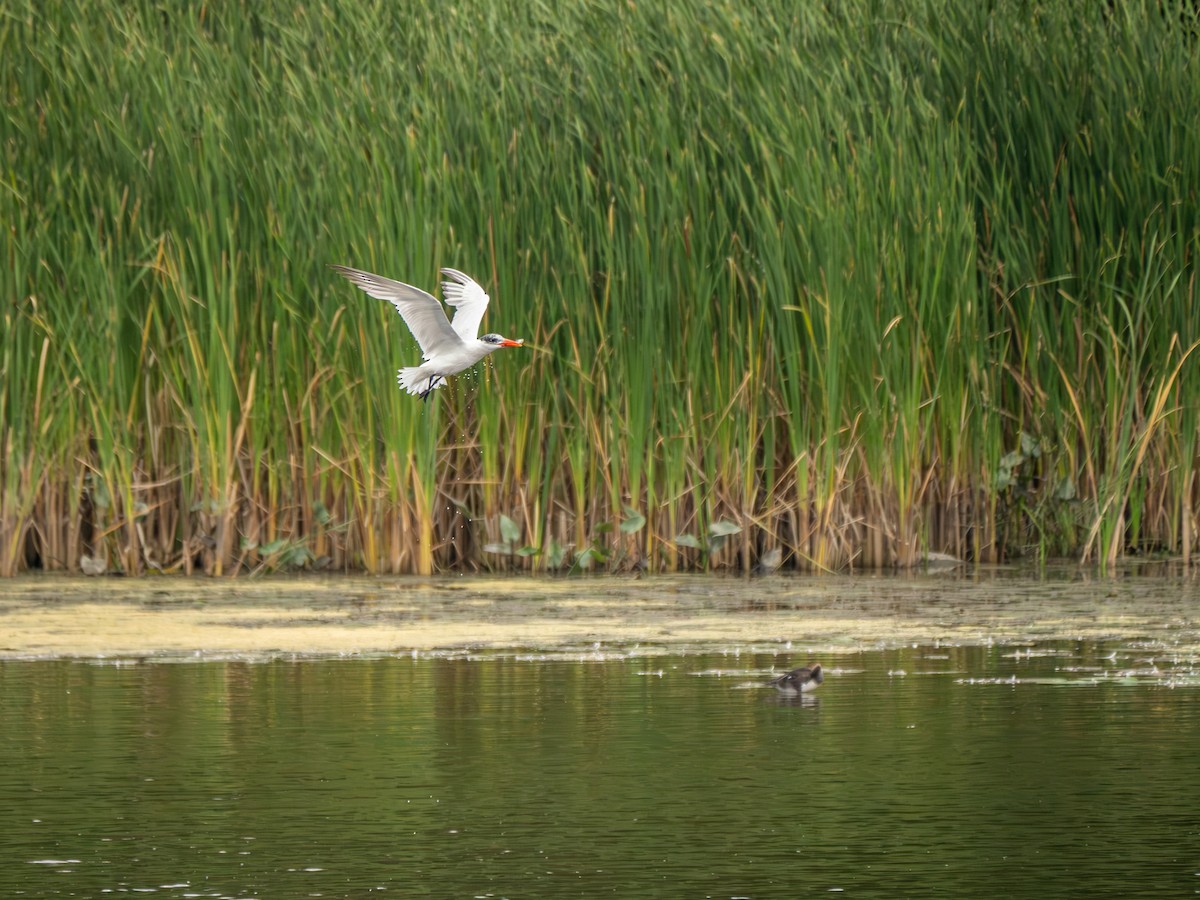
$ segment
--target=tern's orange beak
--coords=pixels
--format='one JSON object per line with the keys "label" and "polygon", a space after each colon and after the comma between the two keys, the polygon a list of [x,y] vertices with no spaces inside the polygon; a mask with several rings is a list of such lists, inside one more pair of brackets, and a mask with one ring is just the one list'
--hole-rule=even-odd
{"label": "tern's orange beak", "polygon": [[499,345],[502,347],[521,347],[525,344],[523,339],[518,339],[514,340],[510,339],[506,339]]}

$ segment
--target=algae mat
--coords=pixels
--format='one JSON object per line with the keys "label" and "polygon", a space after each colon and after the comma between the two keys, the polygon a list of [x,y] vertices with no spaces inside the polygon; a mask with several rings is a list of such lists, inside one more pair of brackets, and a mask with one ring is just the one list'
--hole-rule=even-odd
{"label": "algae mat", "polygon": [[340,577],[220,580],[30,577],[0,582],[0,659],[152,657],[174,659],[250,658],[508,650],[595,651],[611,645],[674,653],[721,648],[752,651],[837,652],[913,644],[971,644],[1059,639],[1146,641],[1167,651],[1193,656],[1200,652],[1200,583],[1187,574],[1101,578],[1070,567],[1035,574],[997,567],[937,575],[814,577],[777,576],[753,580],[713,576],[556,578],[492,577],[397,578]]}

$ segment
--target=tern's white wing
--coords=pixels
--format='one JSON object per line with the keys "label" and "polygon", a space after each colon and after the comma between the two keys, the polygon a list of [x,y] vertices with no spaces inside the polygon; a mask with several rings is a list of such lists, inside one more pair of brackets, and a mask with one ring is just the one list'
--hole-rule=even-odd
{"label": "tern's white wing", "polygon": [[457,332],[451,326],[440,303],[430,294],[413,286],[349,267],[334,264],[333,268],[370,296],[393,304],[416,339],[426,359],[451,348],[462,346],[462,340]]}
{"label": "tern's white wing", "polygon": [[460,271],[450,268],[442,268],[441,273],[451,279],[442,283],[443,293],[447,304],[455,308],[452,325],[453,329],[463,341],[471,341],[477,338],[482,318],[488,306],[489,298],[481,286],[470,277]]}

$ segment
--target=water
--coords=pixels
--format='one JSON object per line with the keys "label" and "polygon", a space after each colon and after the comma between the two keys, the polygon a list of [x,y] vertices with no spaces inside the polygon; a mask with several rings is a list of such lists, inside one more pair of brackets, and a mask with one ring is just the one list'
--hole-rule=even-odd
{"label": "water", "polygon": [[920,648],[827,656],[825,686],[796,700],[757,686],[775,668],[810,660],[766,655],[630,656],[622,653],[245,662],[103,664],[64,661],[0,662],[0,897],[97,897],[137,892],[167,897],[362,897],[367,895],[462,897],[799,897],[833,892],[855,897],[1183,896],[1200,892],[1200,697],[1195,662],[1127,643],[1050,642],[1023,646]]}

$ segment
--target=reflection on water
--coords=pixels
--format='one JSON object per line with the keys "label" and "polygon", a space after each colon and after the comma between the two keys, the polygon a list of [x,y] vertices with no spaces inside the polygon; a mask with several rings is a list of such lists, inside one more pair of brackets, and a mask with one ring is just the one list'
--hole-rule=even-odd
{"label": "reflection on water", "polygon": [[1195,659],[1177,659],[1156,645],[1048,643],[1016,647],[924,647],[826,657],[826,683],[812,694],[785,696],[761,685],[770,675],[813,660],[766,655],[646,657],[586,652],[567,657],[401,658],[305,662],[99,665],[75,662],[6,662],[0,670],[0,896],[94,896],[137,891],[169,897],[362,897],[376,892],[471,897],[795,897],[837,891],[860,897],[1167,896],[1200,891],[1200,686]]}

